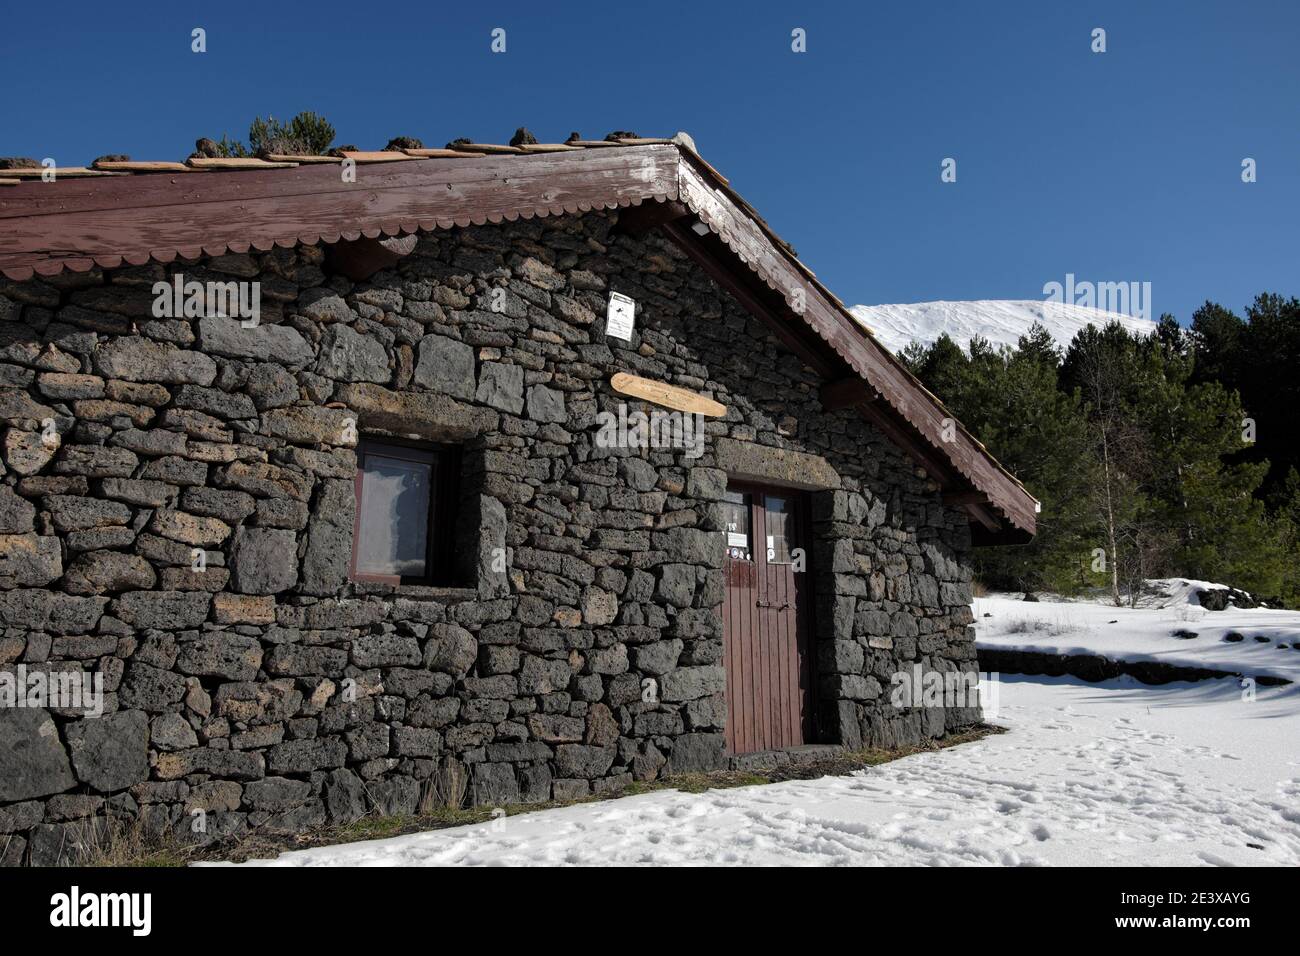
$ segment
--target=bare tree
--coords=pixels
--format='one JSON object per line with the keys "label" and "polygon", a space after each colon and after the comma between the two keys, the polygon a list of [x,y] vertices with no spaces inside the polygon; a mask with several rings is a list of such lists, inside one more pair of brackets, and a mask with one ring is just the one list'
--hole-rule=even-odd
{"label": "bare tree", "polygon": [[1149,453],[1143,430],[1133,423],[1124,397],[1125,375],[1101,342],[1095,341],[1079,351],[1077,378],[1089,410],[1089,425],[1093,448],[1098,464],[1098,481],[1094,483],[1090,497],[1091,509],[1103,531],[1108,559],[1106,571],[1113,602],[1118,608],[1123,602],[1120,585],[1122,569],[1133,564],[1129,553],[1139,535],[1141,480],[1149,471]]}

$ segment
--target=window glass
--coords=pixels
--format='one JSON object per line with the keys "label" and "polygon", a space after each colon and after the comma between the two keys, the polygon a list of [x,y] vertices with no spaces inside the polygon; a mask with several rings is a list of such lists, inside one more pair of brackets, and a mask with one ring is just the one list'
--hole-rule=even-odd
{"label": "window glass", "polygon": [[766,544],[767,560],[769,564],[786,564],[793,563],[789,552],[798,546],[795,536],[795,526],[792,502],[786,498],[768,495],[765,500],[765,512],[764,519],[766,534]]}
{"label": "window glass", "polygon": [[726,536],[727,556],[735,560],[752,560],[752,547],[750,513],[750,495],[741,492],[729,491],[725,493],[720,505],[723,517],[723,528]]}
{"label": "window glass", "polygon": [[408,459],[385,452],[373,452],[363,455],[356,548],[356,573],[364,575],[381,575],[407,577],[426,577],[428,572],[428,541],[434,482],[434,462]]}

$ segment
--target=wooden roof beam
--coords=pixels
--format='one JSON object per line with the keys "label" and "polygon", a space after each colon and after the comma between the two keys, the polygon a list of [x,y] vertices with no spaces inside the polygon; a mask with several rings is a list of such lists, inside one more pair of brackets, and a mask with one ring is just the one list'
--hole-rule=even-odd
{"label": "wooden roof beam", "polygon": [[991,534],[997,535],[1003,531],[1001,524],[985,506],[970,504],[964,506],[964,510]]}
{"label": "wooden roof beam", "polygon": [[330,268],[354,281],[364,281],[383,269],[391,267],[414,250],[419,237],[413,234],[399,237],[360,238],[355,240],[342,240],[326,247],[326,262]]}
{"label": "wooden roof beam", "polygon": [[824,409],[831,411],[852,407],[873,402],[879,398],[878,393],[865,381],[859,376],[855,376],[829,381],[820,388],[820,398]]}
{"label": "wooden roof beam", "polygon": [[618,228],[635,237],[640,237],[658,227],[690,215],[691,211],[681,202],[674,200],[659,202],[648,200],[619,212]]}
{"label": "wooden roof beam", "polygon": [[986,493],[976,490],[955,490],[950,492],[946,492],[942,497],[944,504],[950,506],[985,505],[989,504],[989,499]]}

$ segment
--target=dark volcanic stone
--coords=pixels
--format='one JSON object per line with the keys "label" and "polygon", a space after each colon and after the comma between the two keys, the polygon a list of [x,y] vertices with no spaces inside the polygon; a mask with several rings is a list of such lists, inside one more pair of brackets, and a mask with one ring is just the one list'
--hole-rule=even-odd
{"label": "dark volcanic stone", "polygon": [[92,718],[86,718],[69,723],[67,734],[73,765],[80,780],[98,791],[106,793],[121,790],[148,779],[149,724],[145,713],[138,709]]}
{"label": "dark volcanic stone", "polygon": [[54,721],[46,710],[5,707],[0,709],[0,801],[20,801],[62,792],[74,786],[76,782]]}

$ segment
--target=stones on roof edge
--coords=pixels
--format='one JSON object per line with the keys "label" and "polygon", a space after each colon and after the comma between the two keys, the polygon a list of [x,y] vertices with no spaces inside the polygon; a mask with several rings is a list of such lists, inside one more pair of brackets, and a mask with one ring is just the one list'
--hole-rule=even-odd
{"label": "stones on roof edge", "polygon": [[215,141],[206,137],[200,137],[195,144],[195,150],[189,158],[218,158],[222,155],[220,149]]}
{"label": "stones on roof edge", "polygon": [[[621,144],[623,140],[641,139],[635,132],[616,129],[594,143],[583,139],[577,130],[570,133],[564,144],[596,145],[600,143]],[[221,159],[223,155],[217,142],[207,137],[196,139],[195,148],[187,159]],[[0,157],[0,170],[40,169],[40,161],[30,157]],[[425,148],[423,141],[417,137],[397,136],[389,140],[383,151],[401,151]],[[529,129],[521,125],[509,140],[509,147],[544,146]],[[338,159],[344,158],[344,152],[361,152],[357,145],[347,144],[331,148],[321,155]],[[89,166],[104,162],[126,163],[131,161],[129,154],[105,154],[96,158]],[[475,141],[465,137],[459,137],[446,144],[446,150],[475,146]],[[694,150],[694,143],[684,134],[677,134]],[[258,156],[265,160],[267,156]]]}

